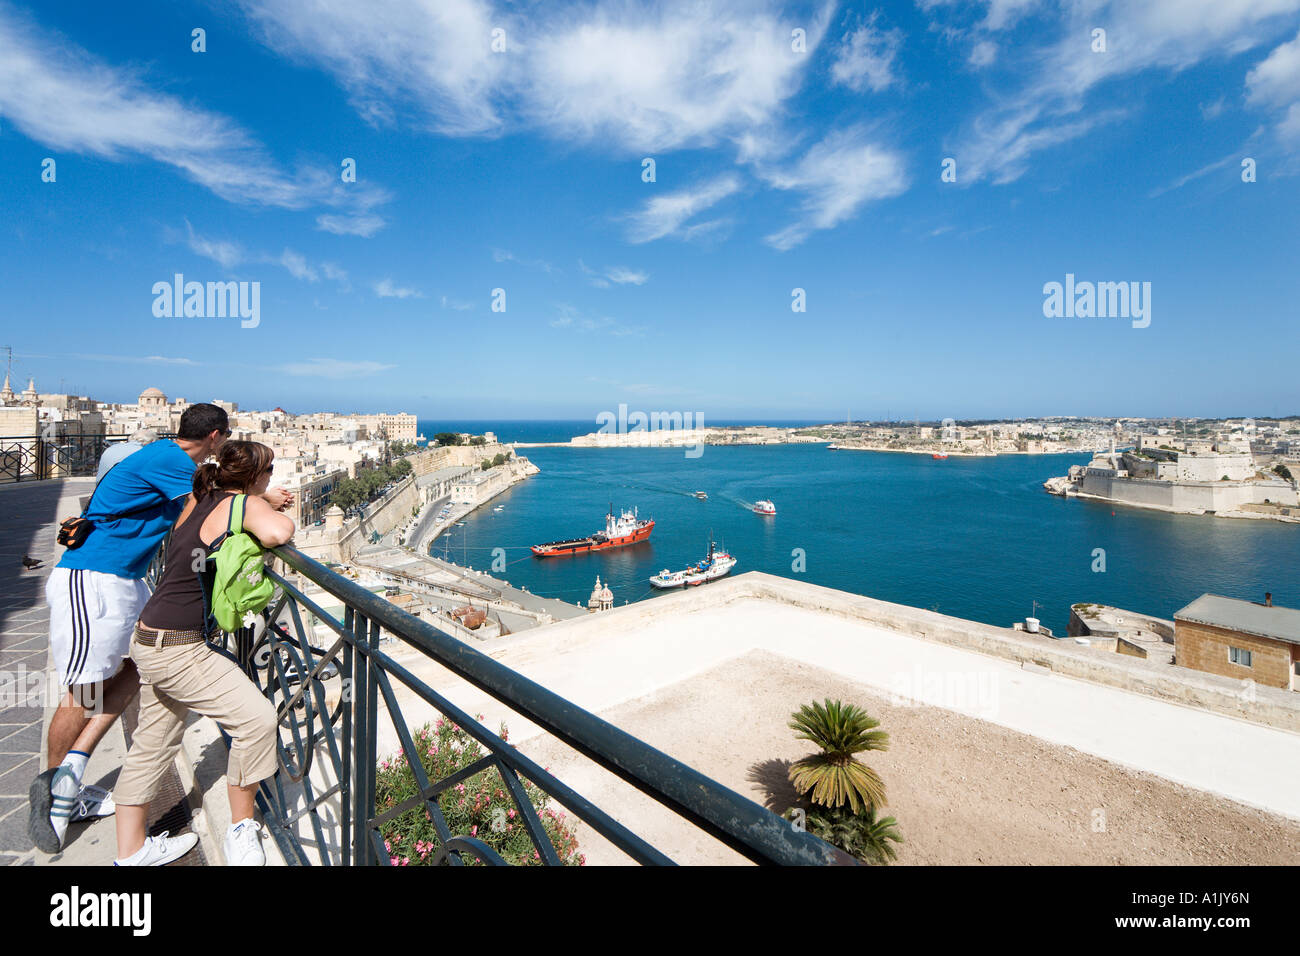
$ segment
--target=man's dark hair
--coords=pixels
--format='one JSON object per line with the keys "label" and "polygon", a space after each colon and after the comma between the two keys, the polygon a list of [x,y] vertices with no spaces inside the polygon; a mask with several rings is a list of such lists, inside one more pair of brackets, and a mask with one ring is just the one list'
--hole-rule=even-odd
{"label": "man's dark hair", "polygon": [[200,441],[216,430],[225,431],[229,423],[227,412],[220,407],[209,403],[200,403],[191,406],[184,411],[181,417],[177,437],[183,440]]}

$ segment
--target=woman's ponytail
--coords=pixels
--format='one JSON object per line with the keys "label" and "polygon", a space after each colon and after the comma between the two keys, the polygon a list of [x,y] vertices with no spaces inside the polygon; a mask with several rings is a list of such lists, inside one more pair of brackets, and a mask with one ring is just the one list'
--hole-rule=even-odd
{"label": "woman's ponytail", "polygon": [[192,487],[193,494],[196,500],[201,500],[216,491],[219,487],[219,476],[220,468],[216,462],[207,462],[197,468],[193,478]]}

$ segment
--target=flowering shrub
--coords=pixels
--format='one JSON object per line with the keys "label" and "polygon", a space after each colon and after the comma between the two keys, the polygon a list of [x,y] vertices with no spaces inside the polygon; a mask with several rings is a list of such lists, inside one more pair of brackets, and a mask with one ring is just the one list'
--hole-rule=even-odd
{"label": "flowering shrub", "polygon": [[[541,865],[541,860],[497,767],[489,767],[440,794],[439,804],[452,834],[479,838],[512,865]],[[413,734],[415,748],[430,782],[443,779],[474,763],[487,753],[480,743],[455,724],[440,718],[433,726],[425,725]],[[390,821],[381,829],[391,864],[398,866],[431,864],[440,844],[434,825],[423,808],[416,807]],[[563,813],[549,809],[547,795],[527,779],[519,778],[526,795],[537,811],[544,829],[563,865],[584,865],[585,857],[577,852],[577,840]],[[417,795],[416,779],[402,752],[380,762],[377,780],[377,809],[379,814]],[[461,857],[468,866],[479,862],[466,853]],[[508,739],[505,724],[500,727],[501,739]]]}

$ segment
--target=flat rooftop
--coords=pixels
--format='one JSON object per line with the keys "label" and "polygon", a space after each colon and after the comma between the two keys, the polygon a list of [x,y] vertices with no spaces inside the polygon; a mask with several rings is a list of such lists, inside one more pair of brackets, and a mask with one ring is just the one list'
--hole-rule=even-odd
{"label": "flat rooftop", "polygon": [[1276,606],[1272,606],[1206,593],[1174,614],[1175,619],[1208,625],[1289,643],[1300,644],[1300,610]]}
{"label": "flat rooftop", "polygon": [[[1111,686],[977,649],[992,639],[1021,643],[1057,669],[1070,660],[1147,680],[1156,670],[1143,661],[1105,661],[1071,646],[752,572],[698,589],[539,628],[489,652],[499,661],[778,813],[790,805],[787,766],[812,749],[786,727],[790,713],[806,702],[834,696],[867,708],[893,739],[889,752],[862,755],[885,779],[906,843],[899,849],[902,863],[1281,863],[1300,858],[1300,737],[1297,733]],[[741,859],[596,765],[417,653],[402,662],[468,712],[484,714],[486,726],[509,725],[510,741],[682,863],[729,863]],[[621,854],[590,831],[578,832],[582,848],[592,863],[621,863]],[[412,728],[437,717],[410,694],[398,692]],[[381,717],[380,753],[395,753],[397,741]]]}

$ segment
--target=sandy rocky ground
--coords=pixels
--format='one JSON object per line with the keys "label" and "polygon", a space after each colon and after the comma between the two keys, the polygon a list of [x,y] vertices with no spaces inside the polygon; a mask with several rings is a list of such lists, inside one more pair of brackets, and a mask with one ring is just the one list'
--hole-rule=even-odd
{"label": "sandy rocky ground", "polygon": [[[905,841],[899,848],[899,865],[1184,864],[1294,864],[1300,861],[1300,821],[1256,809],[977,719],[935,707],[892,704],[888,692],[842,680],[828,671],[757,651],[641,699],[626,702],[601,714],[604,718],[732,788],[781,813],[794,796],[785,777],[788,765],[811,750],[786,727],[789,714],[806,702],[832,697],[864,707],[892,737],[889,751],[862,755],[882,775],[889,793],[888,814],[896,817]],[[552,740],[522,746],[609,811],[612,791],[592,777],[586,786],[571,776],[582,758]],[[580,846],[591,846],[591,863],[607,862],[598,837],[579,828]],[[650,839],[676,859],[688,863],[693,846],[683,853]],[[697,862],[726,860],[730,851],[722,858],[709,853]]]}

